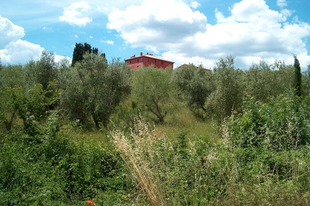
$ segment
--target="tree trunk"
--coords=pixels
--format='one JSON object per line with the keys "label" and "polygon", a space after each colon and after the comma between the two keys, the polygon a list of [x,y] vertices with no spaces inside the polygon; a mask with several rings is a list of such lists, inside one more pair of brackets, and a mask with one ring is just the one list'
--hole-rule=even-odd
{"label": "tree trunk", "polygon": [[99,120],[95,114],[92,115],[93,119],[93,120],[97,129],[101,129],[100,128]]}
{"label": "tree trunk", "polygon": [[16,116],[17,110],[15,110],[10,119],[10,121],[6,121],[4,122],[6,127],[7,131],[11,131],[13,123],[14,120]]}

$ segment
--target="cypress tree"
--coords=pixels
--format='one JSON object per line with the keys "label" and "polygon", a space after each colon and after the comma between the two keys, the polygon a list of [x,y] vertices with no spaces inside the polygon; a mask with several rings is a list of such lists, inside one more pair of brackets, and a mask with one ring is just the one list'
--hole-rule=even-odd
{"label": "cypress tree", "polygon": [[294,56],[294,75],[295,73],[294,78],[295,78],[294,81],[294,85],[295,95],[297,96],[301,96],[301,82],[302,77],[300,65],[299,61],[296,56],[295,54]]}
{"label": "cypress tree", "polygon": [[83,43],[76,43],[75,46],[73,53],[72,64],[73,67],[77,61],[78,62],[84,59],[83,56],[86,52],[90,53],[91,55],[94,54],[98,55],[99,52],[98,48],[93,47],[93,49],[90,44],[86,43],[82,44]]}

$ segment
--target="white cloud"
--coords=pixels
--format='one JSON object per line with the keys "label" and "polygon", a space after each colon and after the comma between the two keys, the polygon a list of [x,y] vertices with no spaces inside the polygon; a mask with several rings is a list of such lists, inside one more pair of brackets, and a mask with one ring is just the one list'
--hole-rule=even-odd
{"label": "white cloud", "polygon": [[110,40],[101,40],[102,43],[105,43],[110,45],[114,45],[114,41]]}
{"label": "white cloud", "polygon": [[84,1],[80,1],[82,2],[77,2],[73,3],[68,7],[64,8],[64,10],[63,15],[59,17],[59,20],[62,21],[66,22],[72,25],[82,26],[83,27],[87,25],[88,23],[92,22],[92,18],[88,17],[88,12],[90,11],[90,7],[88,3]]}
{"label": "white cloud", "polygon": [[38,59],[44,49],[39,45],[35,44],[19,39],[17,41],[13,41],[6,45],[4,49],[0,49],[0,57],[2,62],[5,63],[13,63],[17,64],[19,63],[23,64],[30,60],[31,58],[36,59]]}
{"label": "white cloud", "polygon": [[277,0],[277,5],[281,8],[283,8],[287,6],[287,4],[286,0]]}
{"label": "white cloud", "polygon": [[43,49],[40,45],[35,44],[22,40],[25,34],[22,27],[16,25],[6,18],[0,17],[0,31],[1,35],[0,42],[0,56],[2,63],[9,63],[16,64],[20,63],[23,64],[30,60],[30,58],[35,59],[39,57]]}
{"label": "white cloud", "polygon": [[292,11],[287,9],[282,9],[281,12],[282,15],[286,18],[291,16],[292,15]]}
{"label": "white cloud", "polygon": [[[2,63],[7,64],[23,64],[27,63],[30,59],[36,60],[40,57],[42,52],[45,49],[39,45],[21,39],[25,36],[24,30],[22,27],[18,26],[13,23],[8,19],[0,16],[0,31],[1,35],[0,42],[0,58]],[[67,58],[70,62],[70,58],[61,56],[59,55],[55,55],[55,61],[58,62],[62,58]],[[44,26],[43,30],[50,29]]]}
{"label": "white cloud", "polygon": [[23,28],[12,23],[9,19],[5,18],[3,18],[0,14],[0,32],[1,36],[0,41],[0,49],[2,48],[10,42],[12,41],[16,41],[21,38],[25,35],[24,30]]}
{"label": "white cloud", "polygon": [[[165,51],[162,55],[166,58],[176,62],[175,66],[192,61],[192,63],[201,64],[212,69],[215,61],[230,55],[234,56],[236,61],[236,67],[240,67],[246,69],[253,63],[265,60],[271,63],[276,60],[282,60],[289,64],[293,63],[292,54],[297,55],[303,67],[310,63],[310,59],[307,53],[306,45],[304,39],[310,37],[310,26],[308,23],[292,21],[292,22],[287,21],[287,17],[291,15],[290,11],[277,11],[270,9],[264,0],[243,0],[233,5],[229,16],[225,17],[220,11],[216,10],[215,15],[217,23],[213,25],[207,23],[207,17],[198,11],[193,11],[190,6],[180,1],[175,0],[159,1],[146,0],[140,6],[129,6],[124,11],[116,10],[109,15],[108,29],[115,29],[127,43],[134,47],[142,47],[156,51]],[[165,8],[161,7],[164,2]]]}
{"label": "white cloud", "polygon": [[56,63],[62,63],[60,62],[65,61],[69,63],[67,64],[71,64],[72,60],[70,57],[60,55],[56,54],[54,54],[54,59]]}
{"label": "white cloud", "polygon": [[200,5],[201,4],[196,1],[192,1],[190,5],[192,7],[190,8],[196,9],[200,6]]}
{"label": "white cloud", "polygon": [[[201,13],[197,11],[192,11],[190,7],[183,2],[175,0],[146,0],[140,5],[127,7],[125,11],[122,11],[116,8],[109,16],[109,21],[107,27],[109,29],[114,29],[121,33],[123,39],[134,47],[144,46],[149,48],[153,48],[154,51],[161,48],[166,49],[167,45],[177,43],[183,41],[184,39],[193,35],[198,31],[203,32],[205,29],[206,17]],[[154,46],[155,42],[157,46]]]}

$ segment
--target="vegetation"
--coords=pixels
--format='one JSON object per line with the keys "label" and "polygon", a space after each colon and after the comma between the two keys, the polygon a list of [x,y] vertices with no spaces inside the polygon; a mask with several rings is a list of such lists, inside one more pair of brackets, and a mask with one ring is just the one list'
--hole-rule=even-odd
{"label": "vegetation", "polygon": [[214,89],[214,85],[212,85],[211,72],[201,67],[196,68],[194,65],[189,65],[189,66],[176,70],[173,75],[173,79],[175,84],[176,84],[177,88],[180,93],[179,95],[184,97],[189,107],[195,112],[199,114],[199,110],[202,110],[205,115],[207,111],[206,102],[208,97]]}
{"label": "vegetation", "polygon": [[296,56],[294,65],[286,65],[282,62],[253,64],[248,70],[243,71],[235,68],[233,57],[220,58],[212,72],[192,65],[171,71],[152,68],[143,68],[133,71],[117,59],[108,64],[104,55],[88,51],[72,65],[65,61],[56,64],[53,53],[44,52],[38,61],[30,61],[25,65],[1,65],[0,74],[0,205],[173,205],[310,205],[310,98],[309,94],[310,76],[308,71],[302,74]]}
{"label": "vegetation", "polygon": [[301,96],[302,92],[301,85],[302,77],[301,79],[302,74],[301,76],[301,70],[299,61],[295,55],[294,57],[294,64],[295,78],[294,85],[295,93],[297,96]]}
{"label": "vegetation", "polygon": [[[98,48],[93,47],[93,49],[90,44],[86,43],[82,44],[83,43],[76,43],[75,46],[73,53],[72,64],[72,66],[74,66],[76,62],[82,61],[84,59],[83,55],[87,53],[91,54],[89,55],[95,54],[93,55],[98,55],[99,53],[99,52]],[[103,52],[102,56],[105,58],[105,54]]]}
{"label": "vegetation", "polygon": [[145,106],[147,110],[156,116],[158,122],[163,123],[165,118],[168,113],[168,107],[172,105],[173,91],[173,87],[171,83],[171,72],[167,70],[161,70],[154,68],[142,68],[144,69],[139,69],[134,72],[133,85],[133,95],[137,102],[143,106]]}

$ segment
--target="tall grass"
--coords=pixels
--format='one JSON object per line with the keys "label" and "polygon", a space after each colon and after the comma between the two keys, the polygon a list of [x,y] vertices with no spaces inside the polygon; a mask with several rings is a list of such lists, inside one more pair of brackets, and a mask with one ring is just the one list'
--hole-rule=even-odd
{"label": "tall grass", "polygon": [[136,127],[131,133],[131,140],[125,136],[122,132],[118,131],[114,131],[112,135],[116,148],[121,152],[121,156],[123,160],[141,189],[145,192],[152,206],[163,206],[167,205],[164,198],[162,187],[161,183],[156,174],[156,168],[152,168],[152,164],[154,160],[154,151],[152,148],[152,143],[157,139],[149,130],[146,124],[143,123],[140,119],[136,119]]}
{"label": "tall grass", "polygon": [[196,136],[191,139],[184,141],[186,134],[181,134],[178,138],[178,142],[172,141],[165,136],[157,137],[155,130],[150,130],[145,122],[140,118],[136,120],[135,126],[130,135],[126,135],[122,132],[118,131],[114,131],[112,135],[115,146],[120,153],[126,166],[140,189],[147,197],[149,204],[154,205],[201,205],[214,204],[221,201],[222,196],[228,191],[235,179],[236,168],[234,165],[233,156],[228,152],[223,143],[218,147],[214,148],[213,143],[208,143],[202,140],[203,138]]}

